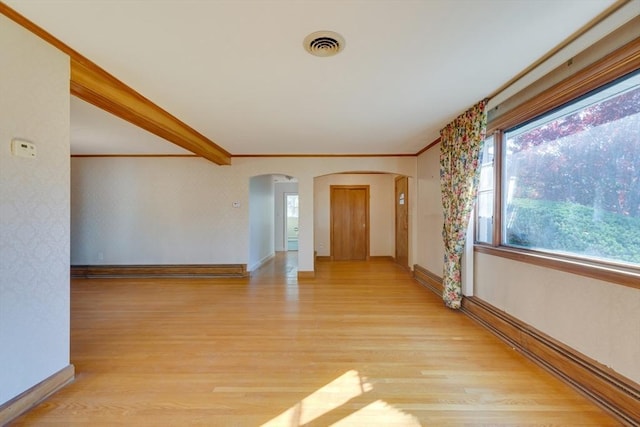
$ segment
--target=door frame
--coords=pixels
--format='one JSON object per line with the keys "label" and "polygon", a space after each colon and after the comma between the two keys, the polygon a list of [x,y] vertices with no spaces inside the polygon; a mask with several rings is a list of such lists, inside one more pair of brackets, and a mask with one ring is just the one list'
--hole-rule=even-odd
{"label": "door frame", "polygon": [[370,185],[330,185],[330,259],[334,261],[334,223],[333,219],[334,215],[334,189],[356,189],[365,190],[365,260],[370,261]]}
{"label": "door frame", "polygon": [[[395,252],[395,262],[404,268],[409,269],[409,252],[410,246],[409,242],[410,236],[409,211],[409,177],[404,175],[395,176],[394,183],[394,205],[395,209],[394,228]],[[398,248],[398,222],[401,221],[406,225],[406,248],[406,265],[399,263]],[[406,185],[403,202],[404,208],[404,216],[400,219],[398,213],[399,209],[398,190],[398,184],[401,179],[405,181]]]}

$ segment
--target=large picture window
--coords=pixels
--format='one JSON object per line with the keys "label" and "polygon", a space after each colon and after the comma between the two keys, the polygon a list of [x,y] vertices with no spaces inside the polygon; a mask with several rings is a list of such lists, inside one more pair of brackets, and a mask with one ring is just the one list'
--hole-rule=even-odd
{"label": "large picture window", "polygon": [[[502,180],[501,245],[636,266],[640,265],[640,72],[635,72],[539,118],[504,132],[502,140]],[[477,237],[479,241],[490,241],[488,224],[483,226],[481,214]],[[479,192],[478,209],[485,213],[488,194]]]}

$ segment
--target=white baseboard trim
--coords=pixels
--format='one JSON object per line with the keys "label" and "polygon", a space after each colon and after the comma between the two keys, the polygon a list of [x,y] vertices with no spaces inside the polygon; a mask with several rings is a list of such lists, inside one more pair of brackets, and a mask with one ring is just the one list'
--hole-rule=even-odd
{"label": "white baseboard trim", "polygon": [[251,273],[258,269],[270,260],[275,257],[275,252],[272,253],[264,257],[260,260],[251,266],[250,265],[249,272]]}

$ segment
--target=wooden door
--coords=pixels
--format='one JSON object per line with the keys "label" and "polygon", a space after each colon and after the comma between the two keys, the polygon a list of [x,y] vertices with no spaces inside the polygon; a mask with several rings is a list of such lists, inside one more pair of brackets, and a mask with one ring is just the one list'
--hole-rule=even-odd
{"label": "wooden door", "polygon": [[333,260],[367,260],[369,256],[369,186],[345,186],[331,185],[330,190],[330,207],[331,215],[330,219],[331,237],[331,256]]}
{"label": "wooden door", "polygon": [[409,236],[408,225],[409,200],[408,195],[408,177],[404,176],[400,176],[395,178],[395,259],[398,264],[408,269],[408,240]]}

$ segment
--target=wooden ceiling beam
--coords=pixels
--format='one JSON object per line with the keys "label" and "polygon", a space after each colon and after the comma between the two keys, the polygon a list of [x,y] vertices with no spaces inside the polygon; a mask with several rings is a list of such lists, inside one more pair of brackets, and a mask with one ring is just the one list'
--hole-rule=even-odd
{"label": "wooden ceiling beam", "polygon": [[67,45],[0,1],[0,13],[7,17],[70,56],[70,87],[71,93],[79,98],[115,115],[160,137],[209,160],[219,165],[231,165],[231,154],[221,147],[143,96]]}
{"label": "wooden ceiling beam", "polygon": [[231,155],[213,142],[112,76],[90,61],[83,61],[71,56],[71,94],[177,145],[220,165],[229,165],[231,161]]}

